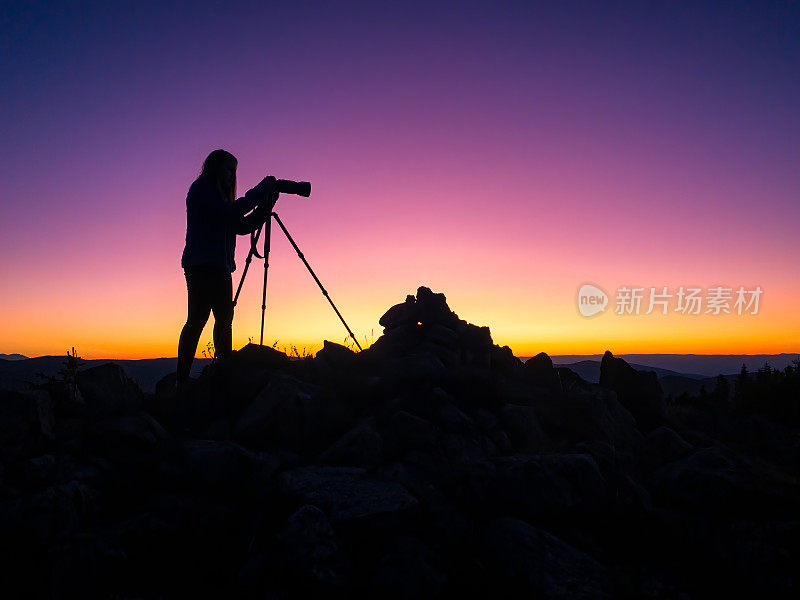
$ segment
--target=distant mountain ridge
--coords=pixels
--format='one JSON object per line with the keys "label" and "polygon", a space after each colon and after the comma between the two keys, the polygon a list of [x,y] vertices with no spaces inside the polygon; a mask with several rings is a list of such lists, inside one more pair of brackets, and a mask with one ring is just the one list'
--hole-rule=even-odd
{"label": "distant mountain ridge", "polygon": [[14,361],[19,360],[24,360],[30,358],[20,354],[13,353],[15,354],[4,354],[0,353],[0,360]]}
{"label": "distant mountain ridge", "polygon": [[[66,356],[44,356],[40,357],[0,361],[0,389],[12,390],[23,392],[29,390],[29,382],[36,382],[38,372],[48,376],[55,376],[64,366]],[[166,375],[175,371],[177,366],[177,358],[156,358],[154,359],[90,359],[84,360],[81,370],[108,363],[115,363],[121,366],[127,375],[137,383],[142,390],[147,393],[153,393],[157,382]],[[192,370],[192,376],[198,376],[204,366],[209,363],[211,359],[195,359]]]}
{"label": "distant mountain ridge", "polygon": [[[570,369],[587,381],[594,383],[600,382],[601,361],[597,360],[584,360],[579,362],[569,363],[563,363],[554,361],[554,366],[559,367],[565,367]],[[669,376],[676,376],[698,380],[705,379],[706,375],[681,373],[667,369],[633,363],[628,364],[638,371],[651,371],[655,372],[658,378]]]}
{"label": "distant mountain ridge", "polygon": [[[721,374],[734,374],[740,371],[743,363],[749,371],[755,371],[767,361],[773,368],[783,369],[794,361],[800,359],[800,353],[781,353],[779,354],[732,354],[728,355],[716,354],[624,354],[614,355],[639,368],[643,367],[648,370],[664,369],[681,374],[694,374],[698,376],[711,377]],[[600,361],[603,355],[551,355],[553,362],[562,365],[584,361]]]}

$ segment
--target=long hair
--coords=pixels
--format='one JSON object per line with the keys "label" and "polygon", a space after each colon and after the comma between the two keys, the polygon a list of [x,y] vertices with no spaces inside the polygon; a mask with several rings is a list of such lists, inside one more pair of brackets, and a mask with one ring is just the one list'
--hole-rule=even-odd
{"label": "long hair", "polygon": [[224,185],[222,181],[222,170],[225,164],[231,161],[238,166],[238,162],[234,155],[227,151],[218,149],[211,152],[204,161],[199,176],[207,179],[215,185],[219,190],[224,200],[228,202],[233,202],[236,197],[236,176],[234,171],[234,178],[231,186]]}

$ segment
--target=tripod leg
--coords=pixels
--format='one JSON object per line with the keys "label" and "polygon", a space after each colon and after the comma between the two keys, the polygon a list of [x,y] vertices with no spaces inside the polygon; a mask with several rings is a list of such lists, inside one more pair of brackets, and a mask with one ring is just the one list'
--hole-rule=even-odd
{"label": "tripod leg", "polygon": [[[327,291],[322,284],[300,250],[298,246],[282,222],[277,213],[273,212],[271,216],[274,217],[280,227],[301,260],[322,292],[345,327],[349,335],[353,340],[360,351],[362,350],[361,346],[330,297]],[[262,337],[263,335],[263,306],[262,308]],[[266,285],[266,272],[265,274],[265,287]]]}
{"label": "tripod leg", "polygon": [[238,285],[237,290],[232,303],[234,308],[235,308],[247,273],[255,250],[255,245],[259,238],[263,227],[263,223],[262,225],[255,234],[254,238],[251,241],[251,247],[247,257],[240,281]]}
{"label": "tripod leg", "polygon": [[266,300],[266,294],[268,274],[270,243],[271,217],[264,224],[265,229],[264,246],[264,274],[262,292],[262,304],[260,343],[263,347],[263,341],[265,320]]}

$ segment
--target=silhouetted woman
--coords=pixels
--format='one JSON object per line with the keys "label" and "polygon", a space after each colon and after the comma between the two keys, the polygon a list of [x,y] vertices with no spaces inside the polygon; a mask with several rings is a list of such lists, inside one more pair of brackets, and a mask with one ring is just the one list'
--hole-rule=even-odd
{"label": "silhouetted woman", "polygon": [[236,200],[236,171],[238,162],[232,154],[224,150],[213,150],[205,160],[200,175],[191,185],[186,198],[187,216],[186,242],[181,261],[185,274],[188,297],[188,317],[181,333],[178,348],[177,385],[181,388],[187,382],[201,333],[212,311],[215,319],[213,334],[215,357],[225,357],[232,352],[232,327],[233,311],[231,274],[236,268],[234,259],[236,236],[250,233],[266,220],[277,197],[274,178],[268,177],[240,198]]}

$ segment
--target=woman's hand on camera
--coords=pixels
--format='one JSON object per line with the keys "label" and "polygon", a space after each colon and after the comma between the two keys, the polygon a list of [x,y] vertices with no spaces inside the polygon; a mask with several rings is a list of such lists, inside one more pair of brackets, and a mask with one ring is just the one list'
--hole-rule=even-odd
{"label": "woman's hand on camera", "polygon": [[256,188],[261,193],[268,199],[272,193],[277,191],[277,181],[275,177],[271,176],[266,176],[262,181],[257,184]]}

